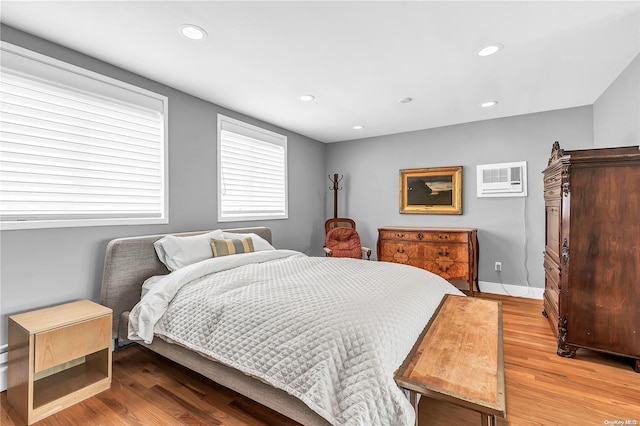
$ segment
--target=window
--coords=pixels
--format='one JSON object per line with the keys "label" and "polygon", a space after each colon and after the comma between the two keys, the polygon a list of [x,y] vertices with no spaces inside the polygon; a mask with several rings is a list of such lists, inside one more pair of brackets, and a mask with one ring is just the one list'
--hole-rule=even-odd
{"label": "window", "polygon": [[284,219],[288,218],[287,183],[287,137],[218,114],[218,222],[276,219]]}
{"label": "window", "polygon": [[7,43],[2,43],[2,65],[0,71],[0,217],[3,229],[16,229],[77,226],[167,223],[166,123],[168,98]]}

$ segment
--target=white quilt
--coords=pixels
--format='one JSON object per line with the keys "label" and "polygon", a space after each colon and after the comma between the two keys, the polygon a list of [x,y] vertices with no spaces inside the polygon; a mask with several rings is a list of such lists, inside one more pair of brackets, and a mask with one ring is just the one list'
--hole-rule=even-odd
{"label": "white quilt", "polygon": [[440,277],[420,269],[398,264],[347,259],[310,257],[288,249],[229,256],[205,261],[183,268],[155,281],[130,314],[129,339],[150,342],[154,334],[165,337],[264,381],[297,397],[333,425],[414,425],[414,413],[406,397],[394,382],[393,374],[404,360],[445,293],[462,294]]}

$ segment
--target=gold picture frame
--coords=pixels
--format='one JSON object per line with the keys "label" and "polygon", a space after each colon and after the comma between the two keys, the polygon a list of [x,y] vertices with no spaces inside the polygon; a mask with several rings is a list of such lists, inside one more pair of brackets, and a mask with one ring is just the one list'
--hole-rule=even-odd
{"label": "gold picture frame", "polygon": [[400,214],[462,214],[462,176],[463,166],[455,166],[451,167],[404,169],[400,170]]}

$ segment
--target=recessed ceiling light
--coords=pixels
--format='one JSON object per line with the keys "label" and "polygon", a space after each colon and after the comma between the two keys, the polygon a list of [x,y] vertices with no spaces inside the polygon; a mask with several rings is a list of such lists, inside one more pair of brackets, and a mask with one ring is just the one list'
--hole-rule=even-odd
{"label": "recessed ceiling light", "polygon": [[494,106],[499,102],[496,101],[489,101],[482,103],[479,105],[483,108],[488,108]]}
{"label": "recessed ceiling light", "polygon": [[306,102],[313,101],[315,98],[315,96],[307,94],[308,95],[303,95],[299,97],[300,100]]}
{"label": "recessed ceiling light", "polygon": [[364,129],[364,126],[362,125],[357,125],[353,126],[353,129],[356,130],[360,130]]}
{"label": "recessed ceiling light", "polygon": [[496,53],[502,49],[503,45],[498,43],[494,43],[486,46],[476,52],[477,55],[483,57],[492,55]]}
{"label": "recessed ceiling light", "polygon": [[185,37],[194,40],[201,40],[206,38],[207,34],[205,30],[195,25],[191,24],[184,24],[179,27],[180,33]]}
{"label": "recessed ceiling light", "polygon": [[413,98],[409,97],[404,98],[400,99],[397,101],[400,103],[409,103],[413,101]]}

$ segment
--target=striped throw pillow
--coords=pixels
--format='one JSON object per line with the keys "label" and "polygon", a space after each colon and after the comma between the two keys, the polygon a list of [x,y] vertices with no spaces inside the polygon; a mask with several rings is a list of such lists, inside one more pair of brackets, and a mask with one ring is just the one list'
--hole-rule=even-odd
{"label": "striped throw pillow", "polygon": [[217,239],[211,239],[211,246],[213,253],[213,257],[218,257],[236,254],[254,252],[254,247],[252,238],[239,239],[225,239],[221,240]]}

